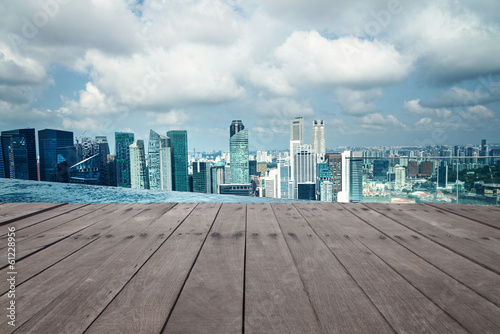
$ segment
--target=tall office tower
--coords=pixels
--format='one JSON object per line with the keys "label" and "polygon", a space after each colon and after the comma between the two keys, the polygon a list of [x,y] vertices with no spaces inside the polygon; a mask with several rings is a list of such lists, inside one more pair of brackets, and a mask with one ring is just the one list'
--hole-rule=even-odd
{"label": "tall office tower", "polygon": [[257,172],[257,160],[250,160],[249,163],[249,174],[250,176],[254,176],[258,175]]}
{"label": "tall office tower", "polygon": [[[296,188],[296,181],[294,180],[295,170],[295,155],[297,152],[299,147],[303,145],[304,121],[303,117],[296,117],[290,121],[290,162],[291,174],[290,181],[293,185],[294,188]],[[296,195],[296,191],[294,191],[293,194]]]}
{"label": "tall office tower", "polygon": [[106,136],[95,136],[95,143],[97,144],[98,148],[100,167],[99,185],[104,185],[109,186],[113,184],[113,182],[111,179],[111,174],[112,174],[110,170],[111,166],[108,162],[108,155],[110,154],[110,150],[108,142]]}
{"label": "tall office tower", "polygon": [[479,155],[483,156],[486,156],[485,151],[486,153],[487,148],[486,143],[486,139],[482,139],[481,142],[481,151],[480,149],[481,154]]}
{"label": "tall office tower", "polygon": [[202,193],[211,193],[211,176],[210,172],[211,168],[211,162],[202,162],[198,161],[193,163],[193,192]]}
{"label": "tall office tower", "polygon": [[277,166],[278,174],[277,179],[278,177],[277,188],[277,194],[278,198],[287,199],[291,198],[288,190],[288,186],[290,178],[290,164],[283,159],[278,159]]}
{"label": "tall office tower", "polygon": [[342,153],[342,191],[338,193],[338,202],[362,202],[362,190],[363,186],[362,181],[362,166],[363,162],[362,157],[362,152],[352,151],[346,151]]}
{"label": "tall office tower", "polygon": [[150,130],[149,142],[148,147],[148,160],[147,164],[148,168],[149,176],[150,189],[161,190],[161,176],[160,153],[160,135],[154,131]]}
{"label": "tall office tower", "polygon": [[448,177],[448,166],[446,165],[441,165],[438,167],[437,178],[437,186],[441,188],[445,188],[447,187]]}
{"label": "tall office tower", "polygon": [[399,190],[403,189],[405,187],[406,177],[406,170],[403,166],[397,165],[396,165],[394,169],[395,173],[395,188]]}
{"label": "tall office tower", "polygon": [[338,198],[338,194],[342,189],[342,155],[339,153],[329,153],[325,154],[328,165],[331,170],[332,175],[333,191],[333,202],[337,202]]}
{"label": "tall office tower", "polygon": [[315,184],[316,180],[316,156],[313,150],[310,145],[303,145],[296,148],[296,152],[294,158],[294,168],[293,172],[294,188],[294,198],[298,200],[298,188],[299,184],[304,183],[311,183],[311,182]]}
{"label": "tall office tower", "polygon": [[172,175],[172,190],[177,191],[189,191],[188,157],[188,145],[187,130],[173,130],[167,132],[167,136],[170,138],[171,144]]}
{"label": "tall office tower", "polygon": [[326,148],[325,135],[325,124],[324,120],[314,120],[313,123],[313,148],[317,156],[317,162],[323,162],[325,159]]}
{"label": "tall office tower", "polygon": [[137,140],[137,142],[130,145],[130,164],[131,184],[131,188],[140,189],[149,189],[149,181],[146,162],[145,155],[144,140]]}
{"label": "tall office tower", "polygon": [[134,141],[134,133],[115,132],[115,156],[117,184],[118,187],[124,187],[129,188],[131,187],[130,170],[130,151],[129,147]]}
{"label": "tall office tower", "polygon": [[278,198],[277,185],[279,183],[278,176],[278,170],[273,168],[269,171],[269,175],[265,177],[264,181],[265,189],[265,197],[270,198]]}
{"label": "tall office tower", "polygon": [[18,129],[6,131],[2,131],[0,136],[1,146],[2,146],[0,160],[0,177],[38,181],[37,160],[36,153],[35,130],[31,128],[27,128],[25,129]]}
{"label": "tall office tower", "polygon": [[38,130],[39,153],[40,171],[40,180],[42,181],[57,182],[56,173],[57,165],[66,161],[66,168],[71,167],[75,162],[76,158],[70,162],[61,154],[61,162],[58,158],[57,149],[65,147],[75,149],[73,132],[50,129]]}
{"label": "tall office tower", "polygon": [[[320,162],[316,164],[317,171],[316,172],[316,188],[315,186],[316,192],[316,200],[322,200],[321,197],[322,196],[321,191],[321,184],[326,181],[331,182],[332,176],[332,172],[328,165],[328,161],[323,161],[325,162]],[[332,184],[332,198],[333,196],[333,182]]]}
{"label": "tall office tower", "polygon": [[233,120],[230,126],[230,180],[231,184],[250,184],[249,171],[249,155],[248,134],[248,130],[244,129],[243,123],[239,120]]}
{"label": "tall office tower", "polygon": [[159,147],[159,154],[160,162],[159,160],[160,168],[160,190],[172,191],[172,171],[171,148],[171,142],[169,136],[160,136]]}

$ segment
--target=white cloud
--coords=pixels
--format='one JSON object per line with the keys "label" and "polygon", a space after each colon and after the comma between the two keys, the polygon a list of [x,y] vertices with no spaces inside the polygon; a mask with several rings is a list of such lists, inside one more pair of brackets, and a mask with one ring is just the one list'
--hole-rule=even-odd
{"label": "white cloud", "polygon": [[416,122],[415,126],[418,128],[426,129],[427,128],[431,125],[432,121],[432,119],[427,117],[423,117],[425,118],[422,118],[418,121]]}
{"label": "white cloud", "polygon": [[146,112],[147,119],[150,119],[149,124],[152,125],[180,125],[185,124],[190,121],[190,117],[188,113],[183,110],[173,109],[167,112]]}
{"label": "white cloud", "polygon": [[489,109],[481,105],[478,105],[467,108],[467,110],[471,116],[476,117],[482,119],[488,119],[495,118],[495,113]]}
{"label": "white cloud", "polygon": [[451,116],[452,112],[445,108],[428,108],[420,106],[420,99],[405,101],[404,104],[404,109],[411,114],[433,116],[441,118],[447,118]]}
{"label": "white cloud", "polygon": [[358,87],[366,87],[392,84],[404,80],[410,72],[412,67],[411,60],[398,52],[393,45],[376,39],[372,41],[351,37],[344,37],[331,40],[322,36],[315,30],[309,32],[299,31],[292,33],[285,43],[276,49],[275,56],[282,69],[291,82],[300,86],[311,84],[316,85],[324,85]]}
{"label": "white cloud", "polygon": [[336,90],[336,101],[341,107],[343,112],[347,114],[354,115],[362,115],[377,112],[377,107],[373,103],[374,100],[379,99],[383,96],[383,91],[379,88],[372,89],[364,91],[348,89],[344,88],[340,88]]}
{"label": "white cloud", "polygon": [[407,126],[401,122],[393,115],[389,115],[386,117],[379,113],[369,114],[361,117],[359,121],[361,128],[369,130],[382,131],[388,131],[401,129]]}
{"label": "white cloud", "polygon": [[399,43],[406,46],[414,55],[420,57],[427,80],[443,83],[452,83],[494,73],[500,73],[500,60],[497,56],[500,52],[500,30],[498,24],[491,24],[483,21],[480,16],[467,8],[464,4],[457,1],[439,1],[426,4],[424,8],[411,7],[399,32],[394,31]]}

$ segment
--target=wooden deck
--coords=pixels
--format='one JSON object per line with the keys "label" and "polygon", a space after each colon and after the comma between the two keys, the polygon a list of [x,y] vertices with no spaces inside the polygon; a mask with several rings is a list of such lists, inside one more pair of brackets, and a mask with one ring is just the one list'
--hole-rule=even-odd
{"label": "wooden deck", "polygon": [[[77,204],[18,204],[2,203],[0,207],[0,247],[4,261],[0,270],[1,308],[3,312],[0,333],[353,333],[500,333],[500,208],[435,204],[400,205],[372,204],[279,203]],[[15,298],[9,298],[7,255],[7,232],[13,225],[16,229]],[[7,308],[11,300],[16,300],[15,327],[8,325]]]}

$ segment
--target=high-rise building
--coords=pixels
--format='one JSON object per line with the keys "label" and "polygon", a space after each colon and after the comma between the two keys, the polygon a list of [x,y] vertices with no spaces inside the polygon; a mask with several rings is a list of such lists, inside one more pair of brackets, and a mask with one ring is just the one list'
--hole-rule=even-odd
{"label": "high-rise building", "polygon": [[226,164],[224,163],[226,162],[219,162],[215,163],[215,165],[211,167],[211,193],[218,194],[219,192],[219,185],[225,183],[225,172],[224,172]]}
{"label": "high-rise building", "polygon": [[325,159],[326,148],[325,133],[325,124],[324,120],[314,120],[313,123],[313,142],[312,140],[314,152],[316,153],[317,158],[317,162],[323,162]]}
{"label": "high-rise building", "polygon": [[[331,181],[332,177],[331,169],[329,168],[327,160],[323,162],[320,162],[316,164],[317,171],[316,172],[316,200],[321,200],[321,184],[325,181]],[[333,195],[333,183],[332,185],[332,197]]]}
{"label": "high-rise building", "polygon": [[413,178],[414,178],[417,176],[418,172],[418,162],[416,161],[409,161],[408,164],[408,177]]}
{"label": "high-rise building", "polygon": [[387,179],[387,174],[389,170],[389,160],[387,159],[377,159],[373,160],[373,180],[376,181],[383,181]]}
{"label": "high-rise building", "polygon": [[134,141],[134,133],[119,132],[115,132],[115,156],[117,184],[118,187],[124,187],[129,188],[131,187],[130,168],[130,151],[129,147]]}
{"label": "high-rise building", "polygon": [[315,200],[315,190],[316,184],[313,182],[308,182],[304,183],[299,183],[298,185],[298,189],[297,198],[303,200]]}
{"label": "high-rise building", "polygon": [[403,166],[397,165],[394,167],[395,177],[395,188],[398,190],[400,190],[404,188],[405,187],[406,177],[406,170]]}
{"label": "high-rise building", "polygon": [[0,160],[0,177],[38,181],[37,161],[35,135],[35,129],[29,128],[25,129],[18,129],[6,131],[2,131],[0,136],[1,146],[2,146]]}
{"label": "high-rise building", "polygon": [[330,181],[322,181],[320,184],[320,201],[327,202],[333,202],[333,183]]}
{"label": "high-rise building", "polygon": [[160,143],[159,150],[159,155],[160,161],[159,159],[160,169],[160,190],[172,191],[172,163],[171,146],[171,142],[169,136],[160,136],[159,145]]}
{"label": "high-rise building", "polygon": [[160,152],[160,135],[154,131],[150,130],[149,142],[148,147],[148,159],[147,164],[148,168],[149,176],[150,189],[161,190],[161,175]]}
{"label": "high-rise building", "polygon": [[335,203],[338,199],[338,194],[342,189],[342,157],[341,153],[327,153],[325,156],[332,174],[333,192],[333,200]]}
{"label": "high-rise building", "polygon": [[298,185],[301,183],[309,183],[311,182],[315,184],[316,180],[316,156],[313,149],[312,150],[311,145],[303,145],[296,148],[296,152],[294,156],[293,185],[294,183],[294,198],[298,200]]}
{"label": "high-rise building", "polygon": [[193,192],[202,193],[211,193],[211,162],[204,162],[198,161],[193,163]]}
{"label": "high-rise building", "polygon": [[249,163],[249,175],[252,176],[258,175],[257,172],[257,160],[250,160]]}
{"label": "high-rise building", "polygon": [[257,162],[256,168],[257,174],[258,175],[262,177],[265,177],[267,173],[267,163],[265,162]]}
{"label": "high-rise building", "polygon": [[363,161],[362,156],[362,152],[352,151],[346,151],[342,153],[342,191],[338,193],[338,202],[362,202],[362,191],[363,187],[362,178],[362,167]]}
{"label": "high-rise building", "polygon": [[146,162],[145,155],[145,149],[143,140],[139,140],[129,146],[130,152],[130,164],[131,184],[131,188],[140,189],[149,189],[149,181]]}
{"label": "high-rise building", "polygon": [[287,199],[289,199],[291,195],[292,196],[294,195],[289,193],[290,168],[290,164],[284,160],[279,159],[277,165],[278,174],[277,191],[278,198]]}
{"label": "high-rise building", "polygon": [[[304,121],[303,117],[296,117],[290,121],[290,169],[291,167],[290,181],[295,190],[296,188],[296,180],[294,180],[295,174],[296,174],[295,169],[295,156],[298,150],[304,143],[303,139],[304,137]],[[294,198],[296,198],[296,190],[293,193]]]}
{"label": "high-rise building", "polygon": [[431,161],[424,161],[420,163],[420,166],[419,177],[430,177],[433,173],[433,162]]}
{"label": "high-rise building", "polygon": [[172,190],[177,191],[189,191],[188,157],[188,139],[186,130],[173,130],[167,132],[167,136],[170,138],[171,144],[172,175]]}
{"label": "high-rise building", "polygon": [[[58,161],[57,149],[65,147],[74,147],[74,138],[73,133],[74,132],[50,129],[38,130],[39,153],[40,171],[40,180],[45,181],[56,182],[56,170],[59,162]],[[72,161],[74,165],[77,161]],[[67,166],[68,162],[65,167],[70,167],[72,166]]]}
{"label": "high-rise building", "polygon": [[437,178],[437,186],[441,188],[445,188],[447,187],[448,177],[448,166],[446,165],[441,165],[438,167]]}
{"label": "high-rise building", "polygon": [[98,147],[99,156],[100,164],[100,174],[99,185],[104,185],[109,186],[113,184],[115,180],[111,180],[111,175],[113,174],[110,170],[111,166],[108,161],[108,157],[110,154],[110,150],[108,142],[106,136],[96,136],[95,141]]}
{"label": "high-rise building", "polygon": [[230,180],[231,184],[250,184],[249,171],[249,153],[248,134],[248,130],[244,129],[243,123],[239,120],[233,120],[230,126]]}

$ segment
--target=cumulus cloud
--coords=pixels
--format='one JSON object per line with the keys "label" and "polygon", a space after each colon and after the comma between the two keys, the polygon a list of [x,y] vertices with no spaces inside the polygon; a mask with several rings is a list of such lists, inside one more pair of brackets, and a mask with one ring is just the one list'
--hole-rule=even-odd
{"label": "cumulus cloud", "polygon": [[481,75],[496,74],[500,73],[500,60],[496,55],[500,53],[500,29],[498,25],[484,22],[479,15],[469,9],[462,3],[455,1],[440,1],[427,4],[422,8],[412,8],[409,13],[410,17],[397,34],[399,43],[406,45],[416,57],[420,58],[421,67],[424,71],[423,76],[428,80],[443,84],[453,83],[468,79],[474,79]]}
{"label": "cumulus cloud", "polygon": [[415,100],[407,101],[404,102],[404,108],[407,112],[411,114],[422,115],[432,116],[442,118],[447,118],[453,115],[451,111],[445,108],[429,108],[421,106],[419,98]]}
{"label": "cumulus cloud", "polygon": [[163,125],[181,125],[185,124],[190,121],[190,117],[188,113],[183,110],[173,109],[167,112],[146,112],[147,119],[150,119],[149,124],[152,125],[162,126]]}
{"label": "cumulus cloud", "polygon": [[365,87],[385,85],[396,83],[405,79],[411,71],[412,63],[410,59],[399,53],[393,45],[376,39],[372,41],[351,37],[344,37],[336,39],[328,39],[322,36],[315,30],[309,32],[299,31],[292,33],[285,43],[276,49],[275,56],[288,79],[298,85],[308,84],[357,87]]}
{"label": "cumulus cloud", "polygon": [[467,108],[467,110],[471,116],[481,119],[490,119],[495,118],[495,113],[491,110],[481,105],[478,105]]}
{"label": "cumulus cloud", "polygon": [[336,89],[336,101],[341,107],[343,112],[347,114],[354,115],[362,115],[377,112],[377,107],[373,103],[374,100],[379,99],[384,95],[382,89],[378,88],[362,91],[343,88]]}
{"label": "cumulus cloud", "polygon": [[369,114],[364,116],[359,119],[360,127],[367,130],[384,131],[390,131],[399,130],[407,126],[401,122],[393,115],[389,115],[385,117],[379,113]]}

